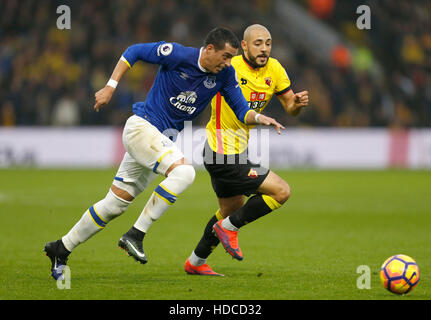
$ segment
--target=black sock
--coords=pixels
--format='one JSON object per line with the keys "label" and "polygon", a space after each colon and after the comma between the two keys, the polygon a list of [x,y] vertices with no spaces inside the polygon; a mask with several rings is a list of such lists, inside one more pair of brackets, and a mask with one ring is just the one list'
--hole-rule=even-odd
{"label": "black sock", "polygon": [[206,259],[220,242],[218,238],[213,234],[213,226],[218,220],[216,216],[214,215],[209,221],[206,226],[202,237],[195,249],[194,251],[197,256],[201,258]]}
{"label": "black sock", "polygon": [[255,195],[248,200],[245,205],[235,212],[229,217],[230,221],[235,227],[240,228],[246,224],[251,222],[273,211],[266,203],[262,197],[262,195]]}
{"label": "black sock", "polygon": [[142,242],[146,233],[141,231],[137,229],[133,226],[132,226],[128,232],[126,234],[129,236]]}

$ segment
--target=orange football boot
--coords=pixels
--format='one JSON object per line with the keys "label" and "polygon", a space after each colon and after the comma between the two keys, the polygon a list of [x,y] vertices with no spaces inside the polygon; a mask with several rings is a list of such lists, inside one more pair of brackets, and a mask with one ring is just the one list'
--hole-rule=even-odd
{"label": "orange football boot", "polygon": [[238,232],[234,231],[228,230],[222,227],[222,220],[221,220],[214,224],[213,229],[215,235],[220,241],[227,252],[234,258],[241,261],[243,258],[242,252],[238,244]]}
{"label": "orange football boot", "polygon": [[204,264],[200,266],[195,266],[190,263],[189,259],[187,259],[185,264],[184,269],[186,272],[187,273],[193,275],[198,275],[217,276],[225,276],[222,274],[217,273],[210,268],[208,264]]}

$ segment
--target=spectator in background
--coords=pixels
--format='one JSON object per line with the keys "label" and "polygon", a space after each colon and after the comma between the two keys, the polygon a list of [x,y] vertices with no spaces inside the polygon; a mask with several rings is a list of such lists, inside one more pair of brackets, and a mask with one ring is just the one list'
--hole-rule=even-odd
{"label": "spectator in background", "polygon": [[[122,2],[114,0],[76,1],[64,0],[71,8],[73,19],[72,30],[59,30],[55,28],[57,1],[30,1],[2,0],[0,4],[0,101],[2,125],[50,125],[63,93],[67,90],[78,107],[79,120],[74,123],[89,125],[122,125],[130,111],[129,101],[143,100],[152,84],[157,68],[136,65],[120,87],[116,106],[102,115],[95,116],[91,109],[93,93],[112,68],[112,53],[120,54],[130,42],[148,42],[161,39],[183,43],[190,46],[199,46],[203,31],[218,25],[225,25],[240,35],[245,25],[259,22],[271,26],[275,1],[220,0],[198,1],[184,0],[159,2],[134,0]],[[277,104],[268,108],[272,116],[281,119],[289,126],[431,126],[431,1],[383,0],[376,1],[362,0],[343,1],[331,0],[292,0],[301,4],[314,17],[331,26],[360,49],[353,52],[339,48],[335,53],[335,64],[329,65],[317,61],[310,52],[304,52],[289,41],[279,28],[271,28],[277,50],[272,54],[284,65],[289,67],[288,71],[294,83],[303,88],[317,86],[311,92],[309,109],[299,118],[288,118]],[[356,8],[362,4],[370,5],[372,13],[372,29],[365,31],[356,28]],[[193,122],[204,126],[209,115],[205,112]],[[376,77],[376,61],[383,65],[382,78]]]}
{"label": "spectator in background", "polygon": [[9,101],[5,101],[1,106],[0,113],[0,121],[1,126],[6,126],[4,127],[10,126],[14,126],[16,118],[13,104]]}
{"label": "spectator in background", "polygon": [[324,20],[328,19],[332,17],[336,0],[308,0],[309,10],[311,13],[320,19],[324,19]]}
{"label": "spectator in background", "polygon": [[55,105],[52,114],[52,124],[56,126],[76,126],[80,124],[80,113],[79,106],[76,101],[68,95],[64,95]]}

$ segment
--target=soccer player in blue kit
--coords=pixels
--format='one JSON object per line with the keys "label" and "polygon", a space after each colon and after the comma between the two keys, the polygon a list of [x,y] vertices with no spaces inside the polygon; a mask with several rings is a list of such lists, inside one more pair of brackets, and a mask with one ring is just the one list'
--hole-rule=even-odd
{"label": "soccer player in blue kit", "polygon": [[230,31],[223,28],[215,28],[207,35],[202,48],[185,47],[179,44],[163,42],[136,44],[127,48],[118,62],[106,86],[96,93],[94,109],[98,112],[101,107],[109,102],[122,75],[139,60],[149,63],[161,65],[145,102],[138,102],[133,105],[133,115],[127,120],[123,132],[123,142],[126,152],[106,197],[94,204],[86,210],[79,221],[61,239],[47,243],[44,249],[51,262],[51,274],[54,279],[61,279],[70,253],[80,244],[84,242],[104,228],[108,222],[122,214],[136,197],[151,183],[158,174],[166,177],[155,189],[136,222],[120,239],[118,245],[136,260],[144,264],[148,261],[143,248],[143,239],[153,222],[159,219],[168,208],[176,201],[178,196],[194,182],[195,170],[174,143],[175,135],[184,128],[184,121],[191,120],[203,111],[217,92],[221,92],[239,120],[246,124],[261,124],[274,126],[278,133],[285,128],[272,118],[261,115],[250,109],[239,86],[235,71],[231,64],[232,57],[236,55],[239,47],[239,39]]}

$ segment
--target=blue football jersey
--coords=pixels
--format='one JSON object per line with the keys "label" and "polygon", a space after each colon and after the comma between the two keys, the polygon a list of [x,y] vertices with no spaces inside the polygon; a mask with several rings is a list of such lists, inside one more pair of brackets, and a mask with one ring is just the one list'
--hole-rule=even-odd
{"label": "blue football jersey", "polygon": [[202,48],[185,47],[177,43],[169,43],[163,41],[155,43],[136,44],[127,48],[123,54],[122,58],[131,68],[137,60],[160,65],[159,69],[153,84],[144,102],[138,102],[133,105],[133,112],[137,115],[144,118],[168,136],[172,136],[172,128],[180,132],[184,127],[184,121],[190,121],[203,111],[217,92],[221,92],[238,119],[244,123],[247,113],[251,111],[238,84],[235,70],[232,66],[223,68],[218,74],[208,72],[199,64],[199,60]]}

